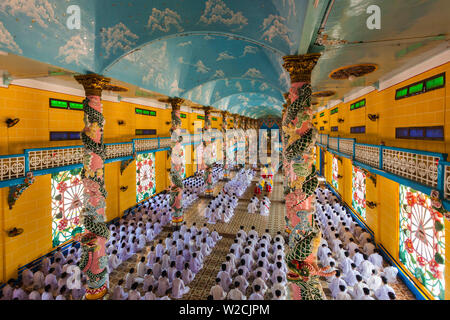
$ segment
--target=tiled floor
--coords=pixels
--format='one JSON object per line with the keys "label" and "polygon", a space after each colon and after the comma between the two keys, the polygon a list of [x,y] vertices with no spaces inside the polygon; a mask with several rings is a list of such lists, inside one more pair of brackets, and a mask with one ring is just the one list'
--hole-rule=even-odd
{"label": "tiled floor", "polygon": [[[274,187],[272,192],[269,196],[271,202],[270,215],[266,217],[256,214],[251,215],[247,213],[247,207],[249,199],[253,196],[256,180],[256,176],[240,200],[231,221],[227,224],[220,222],[213,225],[207,225],[210,230],[216,229],[223,238],[216,245],[211,253],[204,262],[204,266],[189,285],[190,291],[182,297],[186,300],[205,300],[209,294],[211,288],[215,283],[215,278],[226,255],[240,226],[244,226],[245,230],[249,230],[251,226],[255,226],[258,233],[264,233],[264,229],[269,229],[271,234],[274,235],[279,231],[283,231],[285,224],[285,207],[283,197],[283,184],[282,175],[279,174],[274,177]],[[210,199],[204,198],[199,198],[185,213],[185,219],[189,227],[195,221],[198,227],[202,227],[206,221],[203,217],[204,208],[208,205]],[[124,279],[126,274],[131,267],[135,267],[141,256],[147,256],[149,249],[152,244],[149,244],[145,251],[132,257],[131,259],[125,262],[116,270],[110,274],[110,288],[114,288],[119,279]],[[401,281],[393,286],[399,300],[413,300],[414,296]],[[323,289],[328,299],[331,299],[327,283],[323,278],[322,285]],[[225,182],[219,182],[215,187],[214,194],[218,194]],[[154,244],[160,239],[164,239],[169,231],[165,230],[155,239]],[[141,291],[142,296],[145,293]],[[288,298],[292,295],[289,293]]]}

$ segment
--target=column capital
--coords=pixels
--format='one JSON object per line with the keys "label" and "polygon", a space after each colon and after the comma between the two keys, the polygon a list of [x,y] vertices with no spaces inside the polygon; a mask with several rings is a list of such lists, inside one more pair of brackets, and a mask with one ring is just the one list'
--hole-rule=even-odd
{"label": "column capital", "polygon": [[176,97],[169,97],[167,101],[171,106],[173,110],[178,110],[182,107],[181,106],[185,101],[184,99]]}
{"label": "column capital", "polygon": [[111,79],[100,75],[94,74],[88,74],[86,75],[77,75],[73,77],[83,86],[86,96],[101,96],[103,90],[118,92],[125,92],[129,90],[123,87],[110,84]]}
{"label": "column capital", "polygon": [[300,82],[304,82],[311,83],[311,74],[317,62],[321,55],[320,53],[310,53],[312,54],[296,55],[289,55],[283,57],[284,62],[283,67],[290,75],[291,80],[291,84]]}

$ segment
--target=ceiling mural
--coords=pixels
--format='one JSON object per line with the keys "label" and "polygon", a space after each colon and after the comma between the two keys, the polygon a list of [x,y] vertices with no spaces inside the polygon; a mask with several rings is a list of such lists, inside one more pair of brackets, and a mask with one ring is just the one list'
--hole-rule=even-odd
{"label": "ceiling mural", "polygon": [[[404,2],[398,1],[366,0],[342,0],[334,2],[322,34],[328,37],[321,57],[313,72],[312,83],[314,91],[332,90],[337,92],[335,96],[320,100],[322,106],[330,100],[342,99],[345,95],[367,86],[376,85],[377,81],[387,75],[400,72],[444,50],[448,45],[450,26],[447,22],[447,16],[450,9],[450,0],[408,0],[406,8]],[[342,80],[333,80],[329,76],[332,71],[342,67],[358,64],[367,64],[370,63],[379,66],[376,71],[365,76]],[[369,30],[366,23],[369,16],[366,11],[371,4],[379,6],[381,14],[380,29]]]}
{"label": "ceiling mural", "polygon": [[[281,116],[282,94],[288,90],[290,83],[289,75],[282,69],[284,55],[319,51],[323,53],[312,75],[313,91],[334,90],[336,96],[318,100],[321,107],[331,99],[340,99],[353,90],[376,83],[378,79],[401,67],[418,61],[428,54],[441,49],[448,40],[449,28],[446,16],[450,9],[450,0],[409,0],[407,6],[400,1],[366,0],[157,0],[94,0],[0,0],[0,50],[47,64],[54,68],[67,69],[67,74],[92,72],[108,76],[130,86],[168,96],[178,96],[199,104],[231,109],[238,113],[252,117]],[[369,75],[347,80],[333,80],[329,78],[330,72],[338,68],[359,63],[375,63],[379,68]],[[366,25],[368,17],[367,8],[374,5],[381,8],[381,29],[370,30]],[[79,27],[70,23],[79,14]]]}

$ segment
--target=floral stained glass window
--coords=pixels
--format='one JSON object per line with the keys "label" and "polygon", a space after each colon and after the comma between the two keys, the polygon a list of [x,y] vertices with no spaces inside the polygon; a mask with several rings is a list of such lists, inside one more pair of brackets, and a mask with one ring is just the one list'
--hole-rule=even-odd
{"label": "floral stained glass window", "polygon": [[337,158],[333,156],[332,159],[332,185],[337,191],[338,189],[338,160]]}
{"label": "floral stained glass window", "polygon": [[51,188],[52,210],[52,240],[53,248],[69,240],[75,235],[84,231],[83,227],[80,224],[80,214],[83,207],[83,192],[84,188],[81,179],[81,168],[68,171],[63,171],[51,174]]}
{"label": "floral stained glass window", "polygon": [[138,154],[136,160],[136,201],[139,202],[151,196],[156,193],[155,170],[155,153],[146,153],[144,154]]}
{"label": "floral stained glass window", "polygon": [[354,166],[353,165],[352,178],[352,206],[355,210],[361,217],[365,219],[366,215],[366,174],[360,169]]}
{"label": "floral stained glass window", "polygon": [[405,266],[431,293],[437,299],[445,299],[444,261],[445,253],[445,238],[444,223],[442,214],[432,208],[430,197],[409,187],[400,185],[400,244],[399,259]]}

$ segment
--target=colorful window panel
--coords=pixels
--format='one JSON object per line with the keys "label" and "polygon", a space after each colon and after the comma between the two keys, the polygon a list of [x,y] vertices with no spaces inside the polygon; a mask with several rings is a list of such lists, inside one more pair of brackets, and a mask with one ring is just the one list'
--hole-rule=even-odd
{"label": "colorful window panel", "polygon": [[445,300],[445,294],[444,265],[445,263],[445,237],[444,222],[442,214],[432,208],[430,197],[407,186],[400,185],[400,244],[399,259],[412,274],[437,299]]}
{"label": "colorful window panel", "polygon": [[355,210],[362,218],[366,219],[366,174],[360,169],[354,166],[353,165],[352,178],[352,206]]}
{"label": "colorful window panel", "polygon": [[84,228],[80,223],[80,216],[83,206],[83,192],[84,188],[81,179],[81,168],[51,174],[51,188],[52,210],[52,244],[54,248],[73,238],[76,234],[84,232]]}
{"label": "colorful window panel", "polygon": [[146,153],[144,154],[138,154],[136,160],[136,200],[138,203],[143,200],[151,196],[156,193],[155,168],[155,153]]}
{"label": "colorful window panel", "polygon": [[332,161],[332,185],[337,191],[338,189],[338,160],[337,158],[333,156]]}

